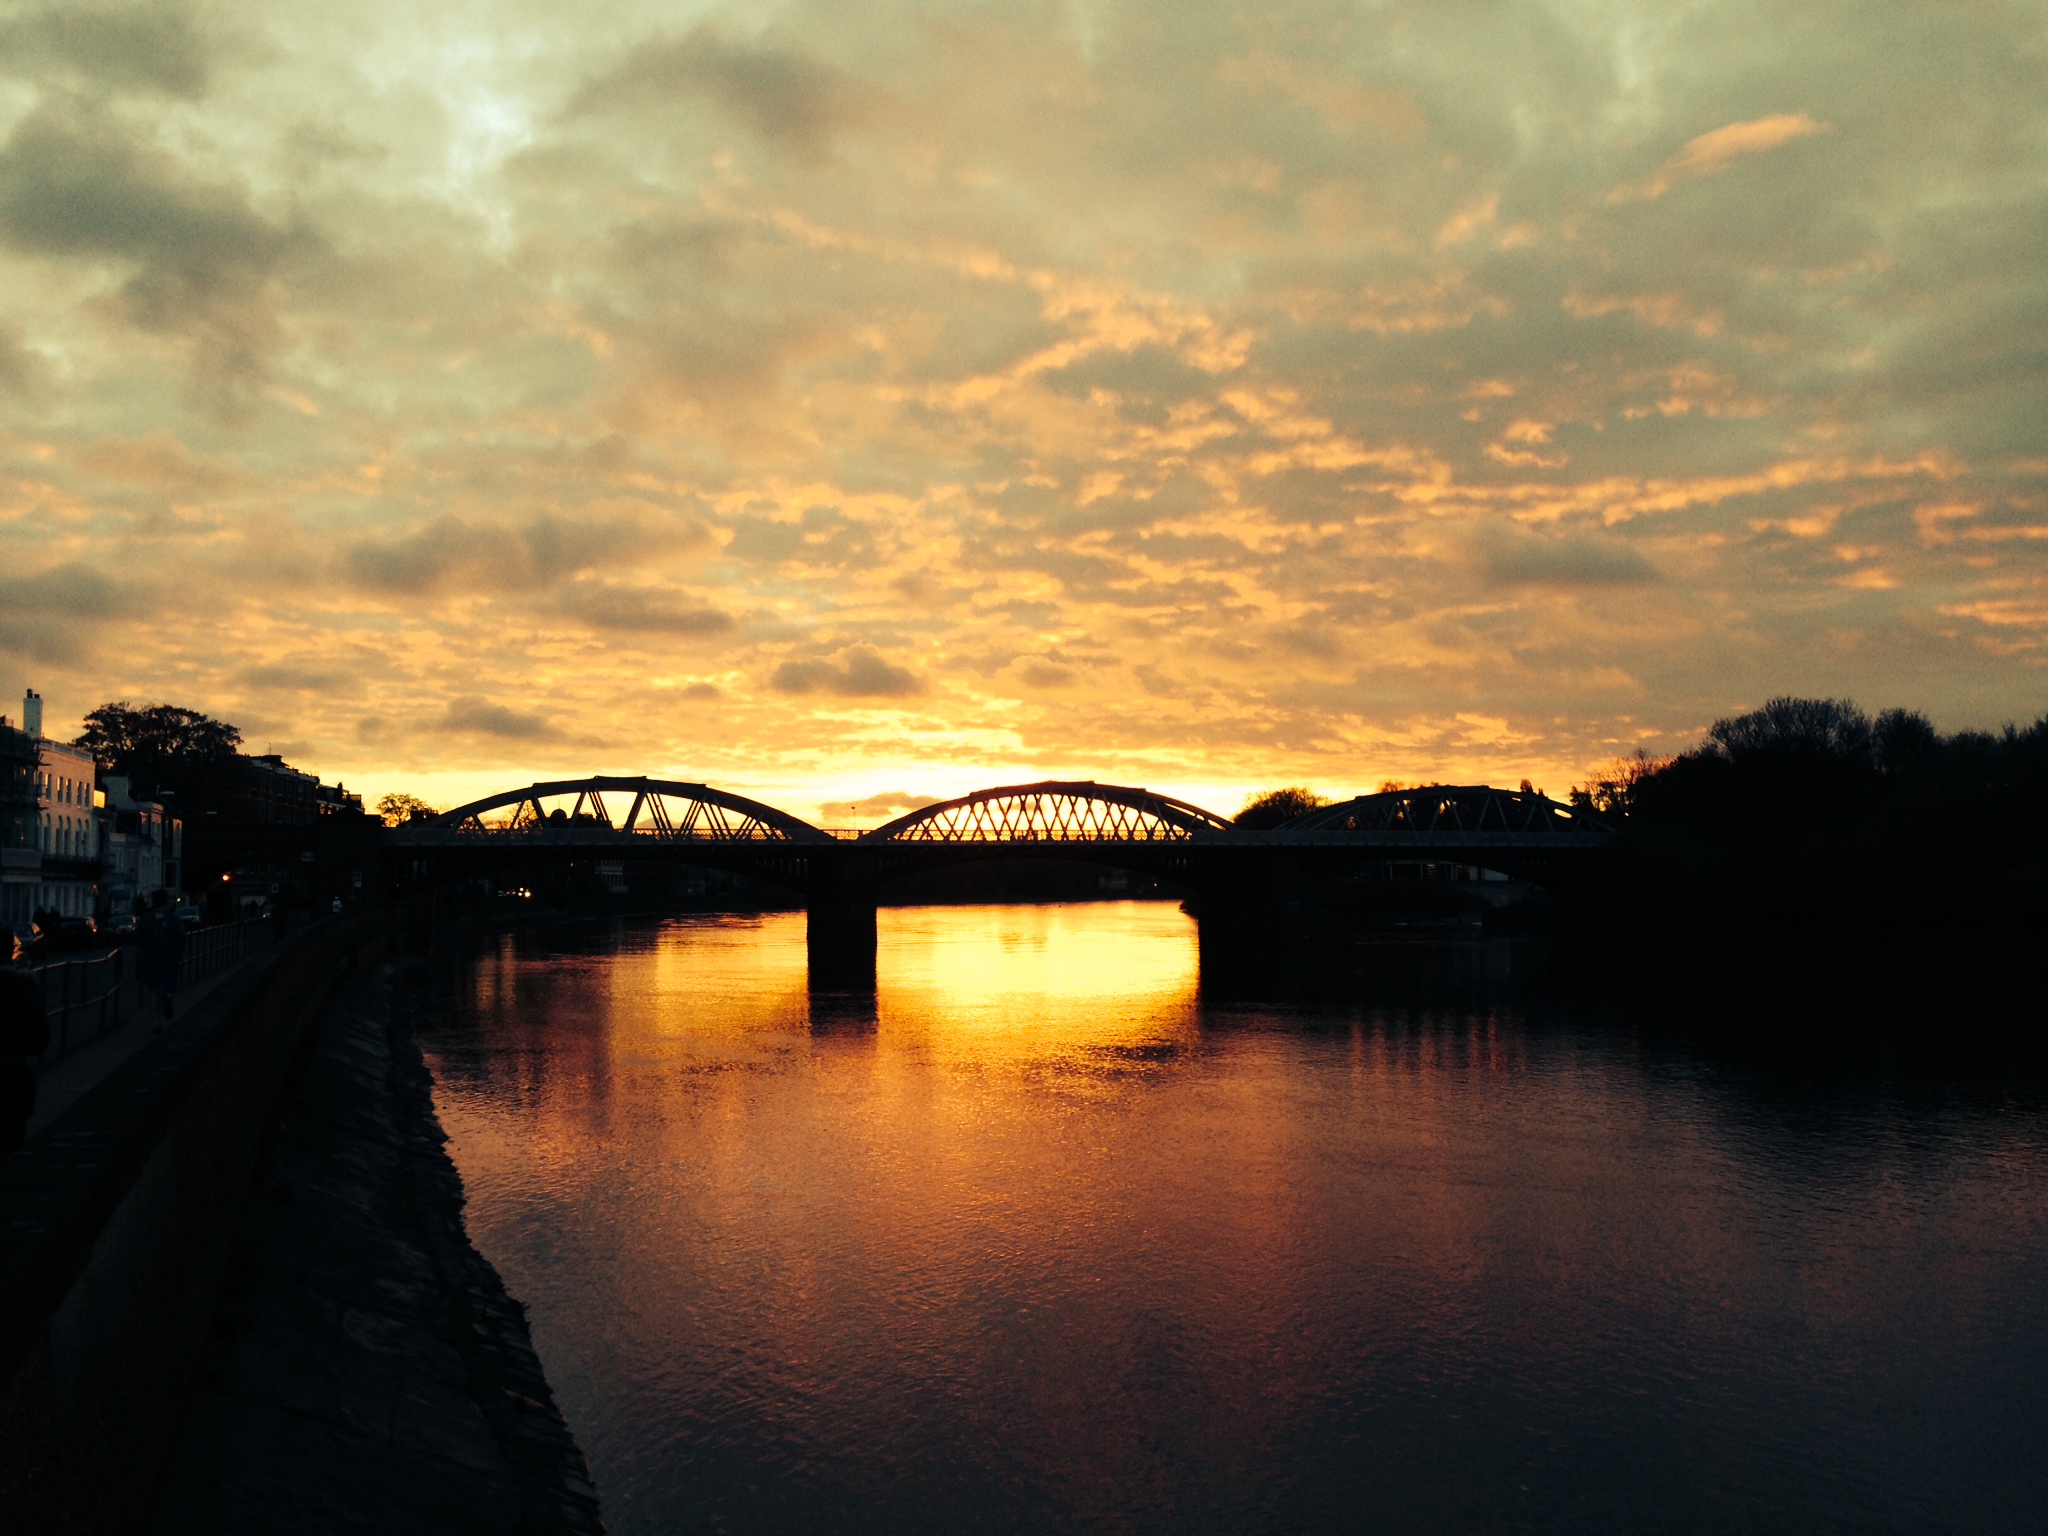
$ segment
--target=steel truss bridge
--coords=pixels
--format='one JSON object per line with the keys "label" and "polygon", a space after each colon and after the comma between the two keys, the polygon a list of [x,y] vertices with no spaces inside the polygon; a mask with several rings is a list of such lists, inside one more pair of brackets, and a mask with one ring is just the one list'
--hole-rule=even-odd
{"label": "steel truss bridge", "polygon": [[912,812],[860,833],[820,828],[768,805],[702,784],[640,777],[598,777],[531,784],[400,826],[386,835],[399,877],[417,882],[488,874],[503,885],[530,871],[587,861],[663,861],[719,869],[771,883],[801,898],[809,910],[814,966],[872,976],[875,902],[890,882],[943,865],[1000,858],[1068,857],[1132,870],[1188,888],[1211,910],[1283,912],[1305,889],[1379,865],[1418,863],[1492,871],[1550,886],[1566,881],[1608,849],[1615,834],[1599,820],[1536,794],[1477,786],[1437,786],[1367,795],[1314,810],[1269,830],[1246,830],[1194,804],[1139,788],[1077,780],[990,788]]}
{"label": "steel truss bridge", "polygon": [[390,834],[392,846],[410,851],[581,852],[590,857],[674,857],[733,852],[755,857],[854,847],[875,853],[957,849],[983,858],[1066,852],[1110,861],[1223,849],[1329,848],[1484,865],[1514,873],[1517,865],[1550,867],[1555,858],[1603,851],[1614,836],[1605,824],[1536,793],[1477,786],[1436,786],[1379,793],[1320,807],[1270,830],[1249,831],[1200,806],[1147,790],[1087,781],[1054,781],[987,789],[911,812],[877,828],[857,833],[820,828],[768,805],[702,784],[637,777],[597,777],[529,785],[405,824]]}

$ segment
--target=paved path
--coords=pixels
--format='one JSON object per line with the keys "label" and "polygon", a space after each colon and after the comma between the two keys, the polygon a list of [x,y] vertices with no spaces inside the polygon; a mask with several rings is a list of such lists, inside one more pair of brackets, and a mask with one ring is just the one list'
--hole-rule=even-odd
{"label": "paved path", "polygon": [[131,993],[122,1021],[102,1036],[73,1048],[39,1070],[36,1107],[24,1133],[31,1137],[103,1080],[113,1069],[159,1034],[177,1031],[191,1015],[192,1008],[221,983],[248,963],[247,957],[178,992],[174,1019],[164,1022],[147,1004],[132,997],[132,984],[123,984]]}
{"label": "paved path", "polygon": [[584,1462],[555,1407],[519,1308],[468,1241],[461,1223],[462,1190],[432,1111],[429,1079],[408,1030],[394,1020],[389,970],[351,980],[328,1011],[312,1053],[288,1095],[275,1151],[249,1200],[220,1321],[154,1536],[362,1533],[378,1536],[518,1536],[603,1530]]}

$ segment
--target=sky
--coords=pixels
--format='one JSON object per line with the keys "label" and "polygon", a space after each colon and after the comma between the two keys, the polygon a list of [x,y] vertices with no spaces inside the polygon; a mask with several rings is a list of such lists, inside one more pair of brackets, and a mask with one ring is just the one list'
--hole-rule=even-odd
{"label": "sky", "polygon": [[2048,5],[1859,3],[1003,3],[0,4],[0,700],[38,687],[56,733],[105,700],[185,704],[349,788],[454,801],[540,779],[609,771],[699,779],[842,825],[989,785],[1062,776],[1150,786],[1228,811],[1258,787],[1532,780],[1555,795],[1622,754],[1683,748],[1713,720],[1786,692],[1922,708],[1945,730],[2038,719],[2048,696]]}

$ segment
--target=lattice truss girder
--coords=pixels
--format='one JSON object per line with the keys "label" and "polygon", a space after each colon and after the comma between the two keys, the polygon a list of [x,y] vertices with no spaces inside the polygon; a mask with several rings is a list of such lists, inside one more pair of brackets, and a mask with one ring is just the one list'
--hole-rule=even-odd
{"label": "lattice truss girder", "polygon": [[627,782],[602,787],[595,785],[538,786],[448,813],[441,822],[464,832],[504,835],[573,834],[578,831],[623,833],[660,840],[733,842],[792,841],[791,831],[766,818],[780,815],[763,806],[758,814],[746,808],[746,802],[726,803],[691,794],[677,786],[660,788]]}
{"label": "lattice truss girder", "polygon": [[1585,830],[1568,809],[1540,795],[1480,787],[1459,787],[1382,793],[1309,813],[1286,824],[1286,830],[1463,833],[1562,833]]}
{"label": "lattice truss girder", "polygon": [[1008,793],[998,792],[918,812],[873,835],[880,840],[900,842],[1186,842],[1196,834],[1184,809],[1177,816],[1173,804],[1157,797],[1108,798],[1079,791],[1027,790]]}

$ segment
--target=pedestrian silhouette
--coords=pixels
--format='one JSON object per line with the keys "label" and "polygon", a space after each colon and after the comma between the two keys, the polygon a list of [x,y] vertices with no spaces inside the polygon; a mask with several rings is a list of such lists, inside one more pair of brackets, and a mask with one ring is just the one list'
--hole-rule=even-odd
{"label": "pedestrian silhouette", "polygon": [[157,1008],[163,1019],[172,1018],[174,1011],[174,994],[179,984],[184,937],[182,925],[170,904],[168,892],[159,889],[153,893],[151,908],[138,923],[139,976],[144,986],[154,993]]}

